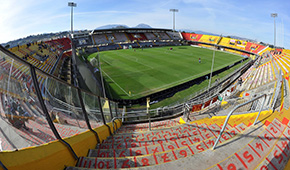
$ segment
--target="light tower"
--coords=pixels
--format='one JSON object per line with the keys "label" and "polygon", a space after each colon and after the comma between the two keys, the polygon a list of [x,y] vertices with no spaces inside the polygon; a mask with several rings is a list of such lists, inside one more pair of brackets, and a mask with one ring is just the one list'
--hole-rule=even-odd
{"label": "light tower", "polygon": [[173,12],[173,29],[175,32],[175,12],[178,12],[178,9],[170,9],[170,12]]}
{"label": "light tower", "polygon": [[274,19],[274,49],[276,45],[276,28],[275,17],[279,16],[278,15],[277,13],[271,13],[271,17],[275,18]]}
{"label": "light tower", "polygon": [[68,6],[71,7],[71,34],[73,34],[73,7],[76,7],[78,5],[76,3],[72,2],[68,2]]}

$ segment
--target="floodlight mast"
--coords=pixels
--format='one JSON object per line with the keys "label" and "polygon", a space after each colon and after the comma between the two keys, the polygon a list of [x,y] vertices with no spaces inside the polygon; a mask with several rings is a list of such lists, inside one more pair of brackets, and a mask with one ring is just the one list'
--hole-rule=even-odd
{"label": "floodlight mast", "polygon": [[170,9],[170,12],[173,12],[173,31],[175,31],[175,12],[178,12],[180,10],[176,9]]}
{"label": "floodlight mast", "polygon": [[76,7],[78,5],[76,3],[72,2],[68,2],[68,6],[71,7],[71,34],[73,34],[73,7]]}
{"label": "floodlight mast", "polygon": [[271,13],[271,17],[273,17],[274,19],[274,49],[276,46],[276,26],[275,19],[278,15],[277,13]]}

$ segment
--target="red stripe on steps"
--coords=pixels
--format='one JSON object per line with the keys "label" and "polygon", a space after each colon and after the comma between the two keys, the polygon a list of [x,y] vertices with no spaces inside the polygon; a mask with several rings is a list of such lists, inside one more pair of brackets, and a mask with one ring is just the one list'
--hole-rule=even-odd
{"label": "red stripe on steps", "polygon": [[284,117],[282,121],[282,124],[286,125],[290,122],[289,121],[288,119]]}
{"label": "red stripe on steps", "polygon": [[267,120],[266,120],[264,124],[265,125],[267,126],[271,124],[271,122]]}

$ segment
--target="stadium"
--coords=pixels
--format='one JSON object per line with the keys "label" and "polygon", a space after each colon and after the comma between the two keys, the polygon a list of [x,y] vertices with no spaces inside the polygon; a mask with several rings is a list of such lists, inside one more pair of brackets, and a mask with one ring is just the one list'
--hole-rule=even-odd
{"label": "stadium", "polygon": [[[226,36],[203,34],[163,28],[127,28],[119,26],[115,28],[94,29],[87,31],[74,31],[51,38],[43,38],[27,43],[11,46],[0,46],[0,170],[11,170],[53,169],[60,170],[125,169],[227,169],[290,169],[290,113],[289,77],[290,63],[290,50],[269,44]],[[72,9],[77,5],[70,1],[69,5]]]}

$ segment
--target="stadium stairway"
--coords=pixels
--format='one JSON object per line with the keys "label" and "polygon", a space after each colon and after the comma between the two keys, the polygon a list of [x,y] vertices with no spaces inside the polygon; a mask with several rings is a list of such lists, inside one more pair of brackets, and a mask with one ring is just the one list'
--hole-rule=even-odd
{"label": "stadium stairway", "polygon": [[247,72],[246,71],[242,77],[243,81],[242,88],[241,86],[240,90],[245,91],[250,91],[254,89],[260,88],[276,80],[276,76],[274,70],[272,62],[271,61],[263,64],[257,68],[250,68]]}
{"label": "stadium stairway", "polygon": [[257,125],[253,125],[255,119],[258,113],[251,113],[232,116],[215,150],[211,150],[225,120],[226,116],[215,116],[211,118],[206,118],[183,124],[179,124],[176,120],[172,121],[168,120],[152,124],[153,130],[148,132],[148,124],[128,125],[124,125],[119,129],[115,135],[109,137],[94,149],[89,150],[87,157],[80,157],[75,167],[67,167],[66,170],[114,169],[136,169],[175,169],[179,168],[186,169],[216,169],[220,170],[225,169],[268,169],[283,169],[288,161],[290,154],[290,125],[289,121],[290,117],[284,110],[280,112],[262,111]]}

